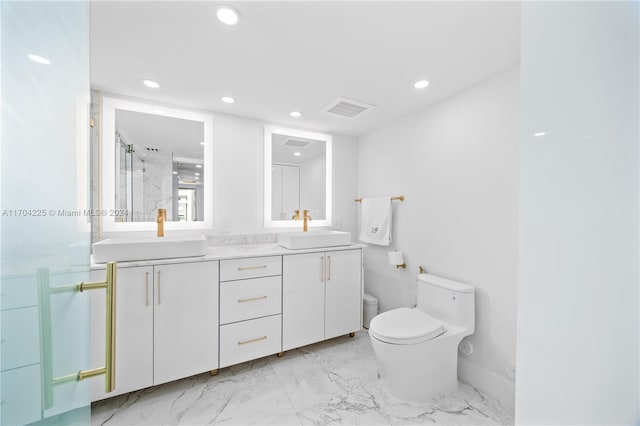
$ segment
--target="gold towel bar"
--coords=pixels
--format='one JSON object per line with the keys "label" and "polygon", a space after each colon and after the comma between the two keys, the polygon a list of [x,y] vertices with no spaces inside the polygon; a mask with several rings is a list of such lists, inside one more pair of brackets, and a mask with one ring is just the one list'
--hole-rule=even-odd
{"label": "gold towel bar", "polygon": [[[401,196],[390,197],[392,201],[395,200],[404,201],[405,198],[404,195],[399,195]],[[356,201],[354,202],[362,202],[363,198],[358,198],[354,200]]]}

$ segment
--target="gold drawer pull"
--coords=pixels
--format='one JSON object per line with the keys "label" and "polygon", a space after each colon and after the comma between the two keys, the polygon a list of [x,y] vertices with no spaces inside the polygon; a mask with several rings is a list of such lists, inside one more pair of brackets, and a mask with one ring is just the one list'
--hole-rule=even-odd
{"label": "gold drawer pull", "polygon": [[247,302],[260,300],[267,299],[267,295],[262,296],[257,297],[242,299],[238,299],[238,303],[242,303]]}
{"label": "gold drawer pull", "polygon": [[260,337],[248,340],[242,341],[238,341],[237,345],[243,345],[260,341],[268,339],[267,338],[266,334],[265,336]]}
{"label": "gold drawer pull", "polygon": [[258,269],[262,269],[267,268],[267,265],[260,265],[258,266],[254,266],[238,267],[238,271],[253,270]]}
{"label": "gold drawer pull", "polygon": [[145,296],[146,306],[149,306],[149,284],[148,280],[149,276],[149,272],[145,272]]}

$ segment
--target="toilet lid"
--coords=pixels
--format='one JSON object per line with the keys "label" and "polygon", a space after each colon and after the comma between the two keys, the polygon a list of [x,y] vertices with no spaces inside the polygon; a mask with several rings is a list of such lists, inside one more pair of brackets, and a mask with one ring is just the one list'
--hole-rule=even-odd
{"label": "toilet lid", "polygon": [[396,344],[412,344],[424,342],[440,335],[446,331],[443,322],[433,317],[416,308],[399,308],[378,315],[371,320],[369,331],[372,336],[384,342]]}

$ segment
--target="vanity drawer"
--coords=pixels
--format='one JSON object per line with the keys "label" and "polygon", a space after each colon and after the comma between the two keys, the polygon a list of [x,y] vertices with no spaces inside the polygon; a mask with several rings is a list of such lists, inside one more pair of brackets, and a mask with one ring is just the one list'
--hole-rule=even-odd
{"label": "vanity drawer", "polygon": [[225,281],[270,276],[281,275],[282,267],[282,260],[281,256],[270,256],[268,257],[260,257],[225,260],[220,261],[220,281]]}
{"label": "vanity drawer", "polygon": [[277,353],[281,351],[281,315],[274,315],[272,316],[220,326],[220,368],[225,367],[261,357]]}
{"label": "vanity drawer", "polygon": [[1,348],[2,370],[6,370],[40,362],[40,337],[39,316],[37,307],[24,308],[2,311],[0,316],[2,337],[0,341]]}
{"label": "vanity drawer", "polygon": [[281,313],[281,296],[282,280],[281,276],[274,276],[270,277],[266,277],[235,281],[224,282],[220,284],[220,323],[224,324],[262,317]]}
{"label": "vanity drawer", "polygon": [[36,397],[38,391],[41,387],[40,364],[36,364],[1,372],[0,374],[0,384],[2,397],[0,415],[0,424],[5,425],[24,425],[41,420],[41,401],[40,397]]}
{"label": "vanity drawer", "polygon": [[38,304],[37,287],[37,278],[35,274],[22,276],[4,277],[0,282],[0,309],[6,310],[31,306],[35,306]]}

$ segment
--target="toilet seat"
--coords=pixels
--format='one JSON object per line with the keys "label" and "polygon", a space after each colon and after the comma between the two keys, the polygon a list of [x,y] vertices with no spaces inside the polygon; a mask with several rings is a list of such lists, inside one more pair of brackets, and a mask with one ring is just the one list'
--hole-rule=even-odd
{"label": "toilet seat", "polygon": [[370,325],[369,332],[372,336],[381,341],[392,344],[407,345],[421,343],[432,339],[444,333],[446,330],[443,322],[435,318],[416,308],[399,308],[381,314],[372,319]]}

